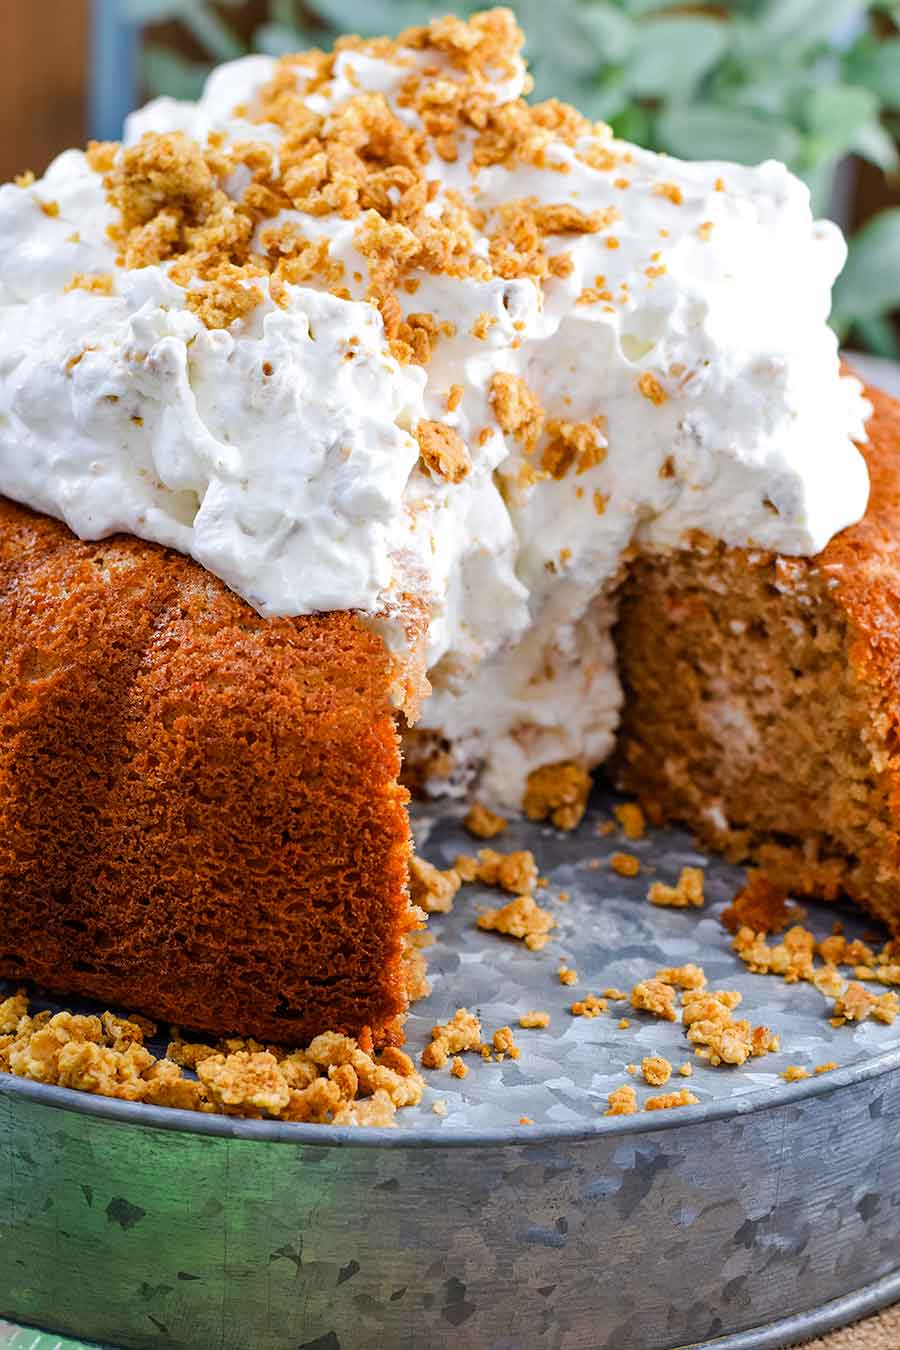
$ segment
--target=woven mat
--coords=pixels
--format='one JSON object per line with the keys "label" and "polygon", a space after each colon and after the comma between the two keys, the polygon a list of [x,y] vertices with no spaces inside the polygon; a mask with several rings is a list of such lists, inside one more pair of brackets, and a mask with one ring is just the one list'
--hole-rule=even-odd
{"label": "woven mat", "polygon": [[881,1314],[823,1338],[805,1344],[801,1350],[900,1350],[900,1304]]}

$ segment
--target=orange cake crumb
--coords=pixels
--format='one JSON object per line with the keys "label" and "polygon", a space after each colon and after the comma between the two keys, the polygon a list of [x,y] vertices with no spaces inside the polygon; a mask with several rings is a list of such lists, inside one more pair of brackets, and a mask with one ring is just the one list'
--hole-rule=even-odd
{"label": "orange cake crumb", "polygon": [[693,1065],[689,1062],[685,1062],[680,1065],[678,1069],[679,1075],[683,1077],[691,1077],[693,1074]]}
{"label": "orange cake crumb", "polygon": [[588,993],[584,999],[573,1002],[570,1009],[571,1013],[575,1016],[582,1016],[590,1019],[605,1013],[609,1007],[606,999]]}
{"label": "orange cake crumb", "polygon": [[635,802],[626,802],[614,806],[614,814],[623,832],[628,839],[637,840],[644,837],[646,826],[644,813],[640,805]]}
{"label": "orange cake crumb", "polygon": [[461,482],[471,470],[471,458],[465,443],[457,432],[445,423],[421,419],[416,426],[415,435],[419,445],[421,461],[434,477],[453,484]]}
{"label": "orange cake crumb", "polygon": [[790,1083],[807,1079],[811,1076],[806,1068],[798,1065],[789,1065],[780,1075],[786,1082]]}
{"label": "orange cake crumb", "polygon": [[549,818],[552,824],[561,830],[570,831],[577,827],[584,815],[591,786],[591,777],[583,767],[575,762],[567,761],[544,766],[531,772],[528,777],[522,806],[527,817],[532,820],[541,820]]}
{"label": "orange cake crumb", "polygon": [[703,990],[708,982],[705,971],[694,963],[686,963],[685,965],[657,970],[655,978],[665,983],[687,991]]}
{"label": "orange cake crumb", "polygon": [[502,833],[507,827],[508,823],[507,819],[476,802],[470,809],[464,819],[465,828],[476,837],[487,839],[493,838]]}
{"label": "orange cake crumb", "polygon": [[699,1100],[689,1089],[685,1088],[679,1090],[646,1099],[644,1106],[644,1111],[654,1111],[688,1106],[694,1104],[698,1104]]}
{"label": "orange cake crumb", "polygon": [[538,1010],[532,1010],[521,1015],[519,1019],[519,1024],[522,1028],[529,1029],[539,1029],[546,1028],[550,1023],[551,1018],[549,1012]]}
{"label": "orange cake crumb", "polygon": [[685,867],[681,871],[677,884],[673,887],[660,882],[653,882],[648,891],[648,899],[654,906],[675,908],[702,907],[704,903],[704,874],[701,868]]}
{"label": "orange cake crumb", "polygon": [[816,1066],[814,1070],[815,1074],[822,1074],[836,1070],[839,1067],[836,1061],[829,1061]]}
{"label": "orange cake crumb", "polygon": [[659,979],[649,979],[635,984],[631,991],[630,998],[631,1004],[636,1010],[648,1012],[664,1020],[676,1021],[676,995],[673,987]]}
{"label": "orange cake crumb", "polygon": [[412,901],[428,913],[447,913],[452,910],[454,898],[461,886],[461,877],[455,869],[442,871],[429,862],[414,855],[410,861],[409,876],[410,893]]}
{"label": "orange cake crumb", "polygon": [[532,895],[520,895],[500,909],[489,909],[478,917],[477,924],[482,930],[498,932],[524,941],[529,950],[536,951],[544,947],[549,939],[550,930],[556,926],[556,921],[549,912],[538,906]]}
{"label": "orange cake crumb", "polygon": [[566,986],[571,986],[578,982],[578,976],[575,970],[564,965],[561,965],[557,973],[558,977],[560,983]]}
{"label": "orange cake crumb", "polygon": [[616,852],[610,856],[610,867],[619,875],[625,877],[634,877],[641,871],[641,861],[634,855],[622,852]]}
{"label": "orange cake crumb", "polygon": [[641,1062],[641,1071],[646,1084],[653,1086],[664,1086],[672,1075],[672,1065],[667,1059],[661,1056],[644,1056]]}
{"label": "orange cake crumb", "polygon": [[464,1079],[468,1074],[469,1068],[459,1056],[454,1056],[451,1062],[450,1072],[452,1076],[458,1079]]}
{"label": "orange cake crumb", "polygon": [[521,1051],[514,1041],[512,1030],[508,1025],[494,1031],[492,1038],[492,1048],[497,1058],[501,1059],[506,1056],[515,1059],[520,1057]]}
{"label": "orange cake crumb", "polygon": [[871,1016],[877,1020],[892,1025],[900,1010],[900,1001],[895,993],[890,992],[877,996],[857,982],[851,982],[836,1000],[833,1009],[833,1018],[845,1021],[862,1021]]}
{"label": "orange cake crumb", "polygon": [[447,1023],[434,1025],[431,1030],[432,1042],[422,1051],[421,1062],[425,1068],[443,1068],[450,1056],[467,1051],[480,1049],[482,1041],[482,1029],[480,1019],[465,1008],[459,1008]]}
{"label": "orange cake crumb", "polygon": [[461,854],[455,861],[454,868],[464,882],[479,882],[488,886],[495,886],[513,894],[524,895],[534,890],[538,879],[538,868],[531,850],[517,850],[504,855],[492,849],[481,849],[477,859]]}
{"label": "orange cake crumb", "polygon": [[608,1094],[609,1109],[603,1114],[607,1116],[633,1115],[637,1110],[637,1096],[634,1087],[628,1083],[615,1089]]}

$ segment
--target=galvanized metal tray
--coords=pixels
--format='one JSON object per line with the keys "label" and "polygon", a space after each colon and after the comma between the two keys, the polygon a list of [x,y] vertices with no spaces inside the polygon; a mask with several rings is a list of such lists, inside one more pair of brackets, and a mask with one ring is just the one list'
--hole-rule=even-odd
{"label": "galvanized metal tray", "polygon": [[[427,1347],[481,1350],[669,1350],[680,1346],[763,1347],[792,1345],[900,1296],[900,1026],[830,1027],[825,999],[813,988],[747,974],[715,914],[733,895],[743,874],[697,853],[687,835],[662,830],[634,844],[596,831],[611,805],[601,797],[575,836],[522,823],[503,836],[502,848],[531,847],[550,883],[543,894],[559,925],[542,953],[476,928],[475,916],[497,894],[466,887],[452,915],[434,918],[429,964],[434,991],[410,1016],[409,1043],[418,1052],[432,1024],[463,1004],[480,1012],[487,1032],[509,1023],[523,1052],[519,1061],[473,1065],[465,1081],[432,1072],[423,1106],[401,1112],[394,1131],[302,1126],[151,1109],[0,1076],[0,1316],[75,1337],[138,1350],[412,1350]],[[737,1070],[696,1065],[688,1083],[701,1102],[686,1109],[605,1119],[607,1092],[631,1078],[624,1067],[657,1050],[678,1065],[691,1057],[681,1028],[612,1004],[613,1012],[590,1020],[571,1016],[567,1007],[579,993],[630,984],[659,968],[692,960],[703,965],[713,986],[740,988],[746,1015],[780,1032],[782,1052]],[[673,880],[688,862],[705,867],[708,901],[703,911],[659,911],[645,902],[649,879]],[[442,865],[473,846],[456,807],[417,814],[421,852]],[[642,858],[642,875],[623,880],[608,868],[608,855],[624,846]],[[787,1063],[814,1066],[833,1059],[836,1071],[789,1085],[778,1076]],[[518,1030],[518,1016],[530,1008],[551,1012],[547,1030]],[[825,936],[836,911],[810,907],[807,924]],[[847,934],[859,937],[872,925],[860,916],[841,913]],[[561,959],[579,972],[578,986],[565,988],[555,975]]]}

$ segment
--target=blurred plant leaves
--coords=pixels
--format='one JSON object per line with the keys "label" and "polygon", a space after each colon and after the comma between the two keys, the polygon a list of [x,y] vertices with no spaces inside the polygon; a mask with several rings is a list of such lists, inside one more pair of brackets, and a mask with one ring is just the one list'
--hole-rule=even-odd
{"label": "blurred plant leaves", "polygon": [[726,22],[695,16],[674,16],[649,19],[641,27],[625,75],[626,89],[637,98],[671,98],[689,95],[702,78],[723,56],[729,45],[729,30]]}
{"label": "blurred plant leaves", "polygon": [[835,321],[839,328],[846,329],[856,323],[872,320],[881,314],[900,306],[900,208],[891,208],[881,212],[862,227],[850,242],[847,263],[835,286],[833,307]]}
{"label": "blurred plant leaves", "polygon": [[790,162],[797,157],[801,143],[800,133],[792,127],[746,110],[715,107],[705,103],[670,106],[661,113],[656,124],[657,135],[662,147],[672,154],[691,159],[735,160],[746,165],[772,158]]}

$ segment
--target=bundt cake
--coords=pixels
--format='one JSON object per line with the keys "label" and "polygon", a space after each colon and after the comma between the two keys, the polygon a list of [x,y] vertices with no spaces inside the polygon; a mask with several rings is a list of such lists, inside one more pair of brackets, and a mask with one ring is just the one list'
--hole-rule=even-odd
{"label": "bundt cake", "polygon": [[890,922],[900,915],[895,835],[893,477],[898,414],[879,397],[866,450],[875,490],[868,517],[864,391],[842,368],[826,315],[845,247],[836,226],[812,220],[807,190],[780,165],[688,164],[628,145],[556,99],[530,105],[521,34],[507,9],[412,28],[393,41],[343,38],[332,52],[242,59],[214,71],[197,105],[159,98],[128,119],[123,143],[94,144],[0,189],[0,664],[0,974],[114,1002],[205,1031],[298,1041],[328,1027],[380,1044],[398,1039],[406,998],[405,939],[419,918],[407,895],[408,825],[399,774],[401,733],[408,775],[424,792],[466,794],[571,828],[582,811],[591,770],[611,756],[625,699],[617,773],[659,816],[688,820],[713,846],[758,859],[805,890],[850,892]]}

